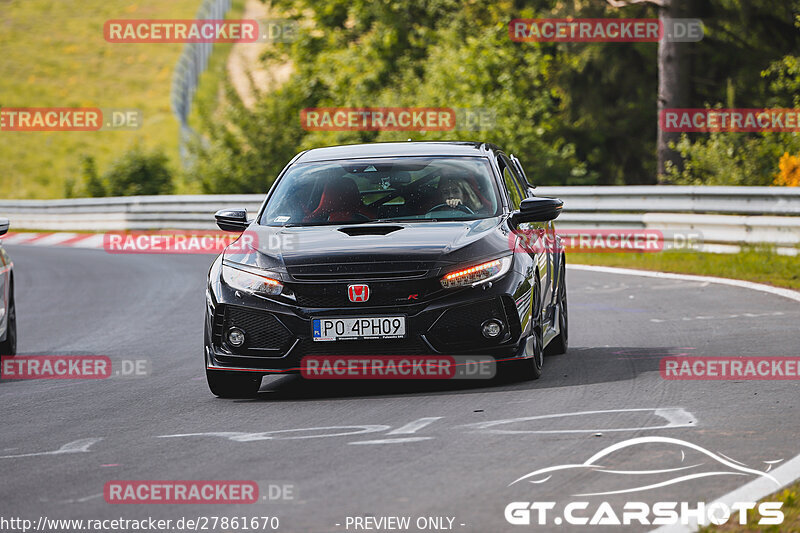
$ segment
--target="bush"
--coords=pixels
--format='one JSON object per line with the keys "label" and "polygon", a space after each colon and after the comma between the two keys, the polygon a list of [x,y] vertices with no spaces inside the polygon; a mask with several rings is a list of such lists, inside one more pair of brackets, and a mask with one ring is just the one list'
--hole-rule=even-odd
{"label": "bush", "polygon": [[800,186],[800,156],[792,156],[787,152],[781,157],[779,165],[780,171],[775,180],[774,185],[796,187]]}
{"label": "bush", "polygon": [[[673,183],[693,185],[745,185],[756,186],[779,185],[797,185],[799,179],[798,158],[788,154],[800,153],[800,136],[796,133],[732,133],[728,132],[694,136],[683,135],[675,147],[682,157],[684,166],[682,171],[669,165],[667,173]],[[787,108],[800,106],[800,96],[796,93],[800,87],[800,57],[787,56],[773,63],[761,73],[762,77],[770,80],[768,106],[774,108]]]}
{"label": "bush", "polygon": [[684,185],[721,185],[766,186],[772,185],[778,172],[781,158],[786,152],[800,152],[800,136],[789,133],[766,133],[753,136],[743,133],[710,133],[707,137],[692,141],[686,134],[675,146],[683,159],[684,167],[682,172],[669,164],[667,173],[673,183]]}
{"label": "bush", "polygon": [[174,189],[172,174],[168,164],[170,159],[161,151],[145,152],[141,147],[136,146],[115,161],[103,176],[102,180],[107,186],[107,191],[110,196],[125,196],[171,194]]}

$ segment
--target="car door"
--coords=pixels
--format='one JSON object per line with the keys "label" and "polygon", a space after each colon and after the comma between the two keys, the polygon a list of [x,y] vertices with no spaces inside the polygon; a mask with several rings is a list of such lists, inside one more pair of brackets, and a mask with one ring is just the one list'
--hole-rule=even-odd
{"label": "car door", "polygon": [[[549,285],[550,289],[550,304],[555,304],[557,300],[558,288],[562,280],[558,279],[561,266],[561,242],[556,232],[554,221],[549,221],[544,224],[546,246],[542,248],[546,250],[548,269],[548,279],[552,281]],[[527,192],[527,197],[535,197],[535,185],[529,180],[519,159],[512,155],[509,158],[512,164],[512,170],[520,182]]]}
{"label": "car door", "polygon": [[[519,228],[523,236],[523,245],[536,263],[540,278],[542,295],[547,295],[542,298],[544,306],[549,304],[552,291],[551,281],[552,277],[552,266],[548,230],[552,227],[552,223],[545,223],[538,222],[521,224]],[[512,210],[517,210],[522,200],[532,195],[532,191],[525,180],[517,172],[512,161],[503,154],[500,154],[499,163],[503,177],[503,181],[509,193]]]}

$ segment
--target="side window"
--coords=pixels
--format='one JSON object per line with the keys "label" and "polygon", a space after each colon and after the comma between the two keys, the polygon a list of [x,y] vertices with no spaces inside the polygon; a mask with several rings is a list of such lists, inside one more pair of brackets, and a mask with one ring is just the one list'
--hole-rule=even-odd
{"label": "side window", "polygon": [[533,183],[529,182],[526,174],[519,159],[512,155],[511,154],[510,159],[512,164],[511,167],[514,174],[517,178],[518,182],[523,190],[527,190],[529,186],[531,187],[535,187]]}
{"label": "side window", "polygon": [[512,210],[518,210],[522,200],[525,196],[520,190],[516,179],[511,170],[510,165],[503,157],[499,161],[501,166],[504,183],[509,195]]}

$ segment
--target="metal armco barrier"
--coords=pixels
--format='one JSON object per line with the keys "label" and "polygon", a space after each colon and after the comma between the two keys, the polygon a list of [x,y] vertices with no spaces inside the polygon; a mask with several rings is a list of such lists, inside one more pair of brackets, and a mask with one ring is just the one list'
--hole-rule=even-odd
{"label": "metal armco barrier", "polygon": [[[207,68],[209,60],[213,47],[213,43],[203,42],[199,43],[186,43],[173,72],[172,86],[170,99],[173,113],[180,122],[179,146],[181,159],[185,160],[187,156],[186,143],[192,135],[188,120],[200,76]],[[231,7],[231,0],[204,0],[196,15],[195,20],[222,20]]]}
{"label": "metal armco barrier", "polygon": [[[536,195],[561,197],[566,204],[557,225],[566,228],[639,228],[672,231],[695,231],[703,234],[703,242],[715,251],[734,251],[742,244],[772,244],[789,253],[796,253],[800,247],[800,188],[758,187],[706,187],[631,186],[627,187],[538,187]],[[225,207],[245,207],[254,216],[264,200],[264,194],[249,195],[209,195],[153,196],[56,200],[0,200],[0,216],[10,217],[13,230],[26,229],[68,231],[101,231],[157,229],[215,229],[214,212]]]}

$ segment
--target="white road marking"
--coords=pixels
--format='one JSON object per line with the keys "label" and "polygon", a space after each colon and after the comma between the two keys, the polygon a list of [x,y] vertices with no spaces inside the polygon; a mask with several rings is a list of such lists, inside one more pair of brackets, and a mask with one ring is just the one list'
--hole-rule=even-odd
{"label": "white road marking", "polygon": [[421,418],[405,425],[397,429],[391,431],[387,433],[388,435],[405,434],[412,434],[436,421],[444,417],[428,417],[426,418]]}
{"label": "white road marking", "polygon": [[67,443],[57,450],[45,452],[39,452],[4,456],[0,456],[0,459],[13,458],[66,454],[75,453],[81,453],[90,452],[89,448],[94,444],[102,440],[102,438],[85,438]]}
{"label": "white road marking", "polygon": [[[697,420],[693,415],[682,408],[635,408],[630,409],[602,410],[532,416],[467,424],[461,427],[474,429],[480,432],[498,435],[523,434],[550,434],[573,433],[617,432],[626,431],[639,431],[685,427],[697,427]],[[492,429],[498,426],[508,424],[539,420],[611,413],[634,413],[637,412],[650,412],[668,421],[665,425],[640,427],[610,428],[564,429],[556,430],[514,430]]]}
{"label": "white road marking", "polygon": [[[103,497],[104,493],[98,493],[76,499],[71,499],[55,501],[54,503],[66,504],[79,503],[84,503],[93,499],[97,499],[98,498]],[[50,500],[46,498],[40,498],[40,502],[49,504]]]}
{"label": "white road marking", "polygon": [[[697,420],[692,414],[679,408],[639,408],[566,413],[487,421],[462,425],[457,427],[477,430],[484,433],[508,435],[540,433],[596,433],[600,431],[612,432],[649,430],[697,426]],[[237,442],[247,442],[267,440],[292,440],[359,435],[387,431],[386,435],[411,435],[445,417],[425,417],[413,421],[393,430],[387,425],[356,425],[287,429],[253,433],[243,432],[207,432],[161,435],[154,438],[209,437],[218,437]],[[666,424],[642,427],[564,430],[514,430],[492,429],[498,426],[518,422],[612,413],[637,413],[648,412],[665,420]],[[354,441],[347,444],[393,444],[433,440],[431,436],[416,436]],[[322,432],[321,434],[302,435],[294,436],[284,434]]]}
{"label": "white road marking", "polygon": [[[211,436],[221,437],[238,442],[245,442],[265,440],[289,440],[333,437],[354,435],[384,431],[389,430],[392,426],[382,425],[355,425],[351,426],[336,426],[278,430],[255,433],[233,432],[207,432],[165,435],[157,436],[156,438],[194,437]],[[274,435],[286,433],[341,430],[355,430],[356,431],[349,431],[338,433],[324,433],[320,435],[294,436],[283,437]]]}
{"label": "white road marking", "polygon": [[[800,479],[800,454],[788,462],[770,472],[771,476],[778,481],[778,488],[771,480],[761,477],[753,480],[708,504],[707,508],[716,503],[723,503],[729,507],[736,502],[755,502],[770,495]],[[690,518],[690,525],[678,525],[664,526],[652,531],[662,533],[682,533],[696,531],[699,527],[696,519]]]}
{"label": "white road marking", "polygon": [[75,248],[80,248],[103,249],[103,240],[104,238],[102,234],[93,234],[89,235],[85,238],[70,244],[68,246]]}
{"label": "white road marking", "polygon": [[720,316],[697,316],[691,317],[669,318],[661,319],[651,318],[649,322],[657,323],[661,323],[673,321],[713,320],[724,320],[738,318],[757,318],[779,316],[783,316],[787,313],[776,311],[777,312],[759,313],[752,313],[732,314]]}
{"label": "white road marking", "polygon": [[392,444],[412,442],[417,442],[434,439],[434,437],[405,437],[407,438],[384,439],[364,441],[356,441],[348,443],[352,445],[373,444]]}
{"label": "white road marking", "polygon": [[[412,434],[444,417],[426,417],[418,419],[392,431],[388,432],[387,435],[401,435]],[[406,437],[404,438],[393,438],[364,441],[354,441],[347,444],[394,444],[423,441],[433,439],[433,437]]]}
{"label": "white road marking", "polygon": [[664,272],[639,270],[622,268],[585,265],[567,264],[567,268],[578,270],[590,271],[624,275],[631,275],[664,279],[673,279],[687,281],[694,281],[715,283],[749,289],[781,296],[796,301],[800,302],[800,292],[747,281],[716,277],[668,273]]}
{"label": "white road marking", "polygon": [[50,235],[44,237],[31,244],[39,246],[56,246],[63,242],[73,238],[79,234],[73,233],[54,233]]}
{"label": "white road marking", "polygon": [[39,233],[16,233],[16,234],[4,236],[0,241],[4,244],[20,244],[26,242],[39,236]]}

